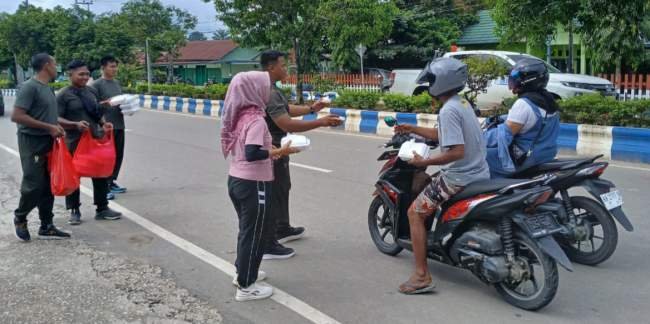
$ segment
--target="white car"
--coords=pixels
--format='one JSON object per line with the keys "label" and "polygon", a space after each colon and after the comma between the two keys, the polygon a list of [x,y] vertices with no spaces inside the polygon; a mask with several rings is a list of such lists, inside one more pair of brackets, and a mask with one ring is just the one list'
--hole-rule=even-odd
{"label": "white car", "polygon": [[[615,88],[612,83],[606,79],[585,75],[577,74],[563,73],[551,65],[547,64],[550,74],[547,90],[557,96],[558,99],[571,97],[587,93],[601,93],[607,96],[616,96]],[[514,52],[500,51],[479,50],[477,51],[463,51],[446,53],[443,57],[452,57],[462,60],[471,57],[494,58],[501,62],[509,68],[511,68],[520,60],[526,58],[540,59],[527,54]],[[508,89],[507,78],[493,80],[488,87],[487,92],[479,94],[476,104],[480,109],[487,109],[500,104],[505,99],[513,96],[512,92]],[[421,70],[394,70],[395,76],[395,82],[389,91],[412,95],[418,94],[426,91],[426,85],[417,85],[415,81]]]}

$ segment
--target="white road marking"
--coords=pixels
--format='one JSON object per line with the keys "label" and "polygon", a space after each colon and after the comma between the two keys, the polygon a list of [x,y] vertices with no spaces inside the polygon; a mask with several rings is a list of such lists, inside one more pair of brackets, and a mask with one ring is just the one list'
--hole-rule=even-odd
{"label": "white road marking", "polygon": [[[122,213],[124,217],[141,226],[159,237],[201,260],[227,275],[230,281],[235,274],[235,266],[227,261],[209,252],[154,223],[119,204],[114,202],[110,202],[110,206],[115,210]],[[271,299],[280,304],[283,305],[313,323],[324,324],[339,324],[341,323],[297,298],[280,289],[273,287],[274,293]],[[19,153],[15,150],[5,145],[0,143],[0,148],[19,158]],[[85,186],[81,186],[80,190],[85,195],[89,197],[93,197],[93,190]]]}
{"label": "white road marking", "polygon": [[326,169],[311,166],[297,163],[293,162],[290,162],[290,165],[297,167],[306,169],[320,172],[325,173],[330,173],[334,171]]}

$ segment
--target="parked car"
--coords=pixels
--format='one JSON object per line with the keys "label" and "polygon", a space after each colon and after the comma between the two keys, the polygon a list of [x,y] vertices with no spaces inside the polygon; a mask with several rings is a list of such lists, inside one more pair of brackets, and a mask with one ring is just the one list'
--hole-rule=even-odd
{"label": "parked car", "polygon": [[394,80],[394,76],[391,71],[383,69],[377,68],[365,68],[364,71],[365,76],[363,77],[379,79],[379,83],[382,91],[388,91],[393,84]]}
{"label": "parked car", "polygon": [[[443,57],[450,57],[462,60],[471,57],[494,58],[501,62],[510,69],[520,60],[526,58],[538,59],[546,64],[550,73],[549,83],[547,87],[548,91],[554,94],[558,99],[567,98],[588,93],[600,93],[606,96],[616,96],[616,92],[612,83],[605,79],[597,77],[579,74],[563,73],[553,66],[538,58],[528,54],[504,51],[500,51],[478,50],[480,51],[463,51],[446,53]],[[476,103],[480,109],[490,108],[501,103],[506,98],[514,96],[508,88],[507,79],[504,75],[504,78],[493,80],[489,86],[486,93],[479,94]],[[394,70],[395,76],[395,84],[391,87],[390,91],[413,95],[426,91],[426,85],[418,85],[414,82],[421,70]]]}

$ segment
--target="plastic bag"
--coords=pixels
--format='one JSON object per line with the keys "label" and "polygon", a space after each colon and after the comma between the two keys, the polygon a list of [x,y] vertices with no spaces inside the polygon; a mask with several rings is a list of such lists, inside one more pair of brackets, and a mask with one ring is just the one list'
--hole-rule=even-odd
{"label": "plastic bag", "polygon": [[80,178],[74,166],[72,157],[65,144],[63,137],[60,137],[55,140],[52,151],[48,155],[48,169],[50,173],[50,179],[51,191],[54,196],[66,196],[72,193],[78,189],[80,185]]}
{"label": "plastic bag", "polygon": [[113,135],[113,130],[105,131],[104,137],[100,139],[94,139],[89,131],[83,132],[73,157],[73,163],[77,172],[81,177],[102,178],[106,178],[112,175],[116,159],[116,154]]}

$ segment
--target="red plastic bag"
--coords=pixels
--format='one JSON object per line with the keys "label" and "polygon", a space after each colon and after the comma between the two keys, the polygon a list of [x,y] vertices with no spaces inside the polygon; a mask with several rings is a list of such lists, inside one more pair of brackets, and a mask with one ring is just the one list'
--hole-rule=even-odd
{"label": "red plastic bag", "polygon": [[114,144],[113,131],[108,129],[102,139],[94,139],[89,131],[85,131],[82,135],[73,157],[73,162],[76,170],[80,177],[102,178],[106,178],[112,175],[116,159],[116,153]]}
{"label": "red plastic bag", "polygon": [[50,173],[51,191],[54,196],[66,196],[72,193],[78,189],[80,185],[80,178],[75,169],[71,155],[68,150],[62,137],[60,137],[55,140],[52,151],[48,155],[48,169]]}

